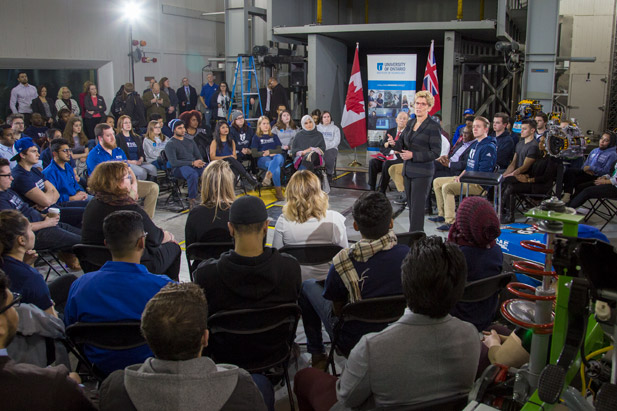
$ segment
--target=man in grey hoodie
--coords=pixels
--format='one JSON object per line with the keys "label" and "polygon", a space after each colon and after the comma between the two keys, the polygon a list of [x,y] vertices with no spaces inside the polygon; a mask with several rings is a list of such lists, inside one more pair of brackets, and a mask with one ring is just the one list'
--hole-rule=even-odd
{"label": "man in grey hoodie", "polygon": [[141,322],[141,331],[156,357],[147,359],[144,363],[130,366],[112,373],[103,383],[100,390],[100,410],[184,410],[266,410],[264,400],[248,372],[235,366],[227,364],[215,364],[210,358],[201,356],[202,349],[207,346],[209,334],[207,328],[208,306],[203,292],[197,285],[189,283],[167,285],[149,301],[144,311]]}

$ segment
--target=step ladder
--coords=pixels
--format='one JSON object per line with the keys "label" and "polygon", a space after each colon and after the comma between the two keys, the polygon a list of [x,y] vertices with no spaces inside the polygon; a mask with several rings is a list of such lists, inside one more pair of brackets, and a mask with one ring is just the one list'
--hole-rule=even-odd
{"label": "step ladder", "polygon": [[[255,99],[255,103],[259,105],[259,112],[263,117],[263,109],[261,103],[257,74],[255,67],[254,57],[246,54],[239,54],[237,60],[231,96],[232,106],[241,107],[244,117],[247,122],[252,122],[255,127],[257,118],[250,118],[249,113],[251,97]],[[231,121],[231,109],[228,115],[228,121]]]}

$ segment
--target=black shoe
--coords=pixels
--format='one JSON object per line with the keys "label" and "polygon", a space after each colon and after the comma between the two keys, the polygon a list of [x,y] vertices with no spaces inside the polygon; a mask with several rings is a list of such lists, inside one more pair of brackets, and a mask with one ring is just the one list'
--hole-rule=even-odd
{"label": "black shoe", "polygon": [[445,222],[445,218],[442,216],[435,216],[437,217],[432,217],[428,218],[429,221],[436,222],[436,223]]}
{"label": "black shoe", "polygon": [[404,205],[407,203],[407,199],[405,193],[401,193],[398,198],[397,198],[393,201],[395,204]]}

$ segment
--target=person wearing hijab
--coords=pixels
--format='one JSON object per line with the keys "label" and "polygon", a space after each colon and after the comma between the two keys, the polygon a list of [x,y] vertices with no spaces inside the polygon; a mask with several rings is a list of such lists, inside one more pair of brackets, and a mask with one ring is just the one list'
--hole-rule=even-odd
{"label": "person wearing hijab", "polygon": [[593,186],[595,180],[604,175],[610,174],[613,166],[617,160],[617,153],[616,149],[617,141],[617,135],[611,131],[605,131],[600,139],[598,148],[592,150],[586,160],[582,169],[575,169],[569,168],[565,171],[563,183],[564,194],[563,201],[567,203],[572,196],[582,192],[585,188]]}
{"label": "person wearing hijab", "polygon": [[313,118],[306,114],[301,120],[302,129],[296,135],[293,141],[291,152],[294,159],[294,165],[296,169],[306,169],[313,171],[316,166],[320,166],[324,165],[323,156],[327,147],[322,133],[317,130]]}
{"label": "person wearing hijab", "polygon": [[[457,244],[465,256],[467,267],[467,283],[478,280],[498,275],[502,272],[503,262],[503,254],[500,246],[495,243],[501,233],[499,219],[491,204],[485,198],[474,196],[463,199],[457,211],[455,223],[449,228],[448,241]],[[497,310],[498,300],[498,292],[492,296],[482,301],[470,303],[458,302],[449,314],[475,325],[479,332],[489,327]]]}

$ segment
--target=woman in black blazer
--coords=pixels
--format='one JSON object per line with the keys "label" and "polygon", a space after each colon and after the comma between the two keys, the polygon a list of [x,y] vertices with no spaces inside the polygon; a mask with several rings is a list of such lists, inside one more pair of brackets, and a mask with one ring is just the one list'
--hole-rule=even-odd
{"label": "woman in black blazer", "polygon": [[84,99],[84,109],[83,115],[85,132],[89,140],[95,140],[94,129],[96,125],[105,119],[106,104],[104,98],[98,94],[96,85],[90,84],[88,87],[86,95]]}
{"label": "woman in black blazer", "polygon": [[47,96],[47,88],[44,84],[37,87],[38,97],[32,100],[31,107],[34,113],[38,113],[42,116],[46,123],[49,128],[53,127],[54,122],[57,115],[57,110],[55,106],[55,101]]}
{"label": "woman in black blazer", "polygon": [[434,160],[439,157],[441,149],[441,136],[439,124],[430,118],[428,114],[434,104],[434,97],[427,91],[421,91],[416,94],[414,105],[416,117],[409,122],[395,146],[395,151],[399,152],[404,162],[403,174],[405,183],[405,189],[409,211],[410,231],[424,231],[424,206],[426,197],[429,193],[434,172]]}

